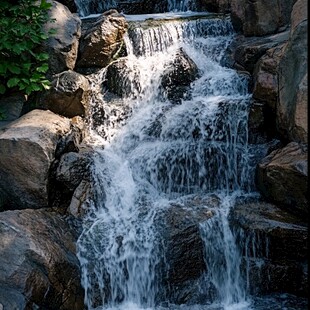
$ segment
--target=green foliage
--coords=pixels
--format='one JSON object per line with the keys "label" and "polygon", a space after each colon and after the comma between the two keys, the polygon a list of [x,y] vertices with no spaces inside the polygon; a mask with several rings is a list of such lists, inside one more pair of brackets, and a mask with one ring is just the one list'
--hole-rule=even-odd
{"label": "green foliage", "polygon": [[46,77],[46,73],[48,70],[48,54],[41,51],[42,43],[47,39],[51,32],[47,34],[44,30],[44,24],[49,21],[48,11],[52,5],[44,0],[17,0],[13,1],[9,0],[1,0],[0,5],[0,94],[4,94],[11,89],[15,89],[23,92],[28,95],[34,91],[38,91],[48,89],[50,84]]}

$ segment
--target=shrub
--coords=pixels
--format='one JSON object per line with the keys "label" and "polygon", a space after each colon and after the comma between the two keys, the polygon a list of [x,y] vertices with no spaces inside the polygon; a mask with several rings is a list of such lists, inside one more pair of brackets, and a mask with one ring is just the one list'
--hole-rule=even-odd
{"label": "shrub", "polygon": [[46,33],[44,30],[44,25],[49,19],[48,11],[52,5],[44,0],[19,0],[15,1],[1,0],[0,5],[0,94],[6,94],[10,89],[22,91],[26,96],[33,92],[48,89],[50,84],[45,75],[48,69],[48,54],[41,51],[42,44],[52,32]]}

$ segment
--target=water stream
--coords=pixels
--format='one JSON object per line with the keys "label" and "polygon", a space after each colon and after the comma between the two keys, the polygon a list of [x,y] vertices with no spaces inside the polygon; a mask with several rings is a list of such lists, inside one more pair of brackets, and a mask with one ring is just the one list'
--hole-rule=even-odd
{"label": "water stream", "polygon": [[[84,221],[82,233],[78,241],[78,255],[82,270],[82,283],[85,289],[85,303],[88,309],[151,309],[265,309],[254,306],[248,291],[247,278],[241,272],[241,255],[228,222],[228,215],[237,198],[255,196],[254,171],[258,159],[264,156],[266,150],[262,146],[248,145],[248,114],[252,95],[248,91],[248,78],[227,66],[227,49],[234,38],[234,33],[228,16],[214,18],[201,17],[190,20],[168,20],[150,28],[138,23],[130,30],[125,39],[128,56],[122,60],[122,69],[118,83],[122,96],[113,95],[107,86],[108,70],[104,69],[93,77],[94,98],[93,98],[89,140],[95,150],[92,172],[93,176],[92,192],[88,204],[89,211]],[[201,271],[199,296],[207,296],[199,300],[190,297],[184,305],[176,305],[170,300],[163,280],[166,268],[170,263],[164,250],[165,237],[161,234],[162,214],[169,214],[172,204],[192,210],[204,208],[213,216],[201,221],[198,226],[203,243],[204,261],[209,272]],[[192,66],[195,77],[187,86],[174,81],[176,65],[186,62],[185,70]],[[186,1],[176,8],[170,0],[171,9],[184,10]],[[217,204],[207,204],[211,197],[216,197]],[[198,206],[191,201],[203,201]]]}

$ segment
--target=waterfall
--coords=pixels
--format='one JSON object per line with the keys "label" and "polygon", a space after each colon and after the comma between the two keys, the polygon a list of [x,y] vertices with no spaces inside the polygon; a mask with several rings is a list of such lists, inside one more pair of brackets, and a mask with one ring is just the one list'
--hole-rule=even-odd
{"label": "waterfall", "polygon": [[[88,203],[89,212],[84,220],[83,231],[78,241],[78,256],[81,264],[83,285],[85,289],[85,303],[88,309],[177,309],[173,304],[167,308],[162,280],[162,270],[167,264],[162,245],[163,240],[158,227],[158,215],[169,210],[169,206],[202,197],[217,196],[217,206],[206,205],[211,211],[212,217],[200,224],[201,237],[204,242],[205,263],[208,271],[202,278],[210,284],[215,292],[207,303],[211,309],[251,309],[246,282],[240,271],[241,257],[227,219],[236,198],[251,194],[254,190],[254,167],[262,153],[257,147],[248,145],[248,114],[252,95],[248,91],[248,78],[225,65],[227,49],[234,38],[234,32],[229,18],[223,16],[215,18],[196,18],[192,20],[170,20],[146,27],[138,22],[125,38],[128,56],[120,61],[123,66],[117,85],[106,85],[110,68],[104,69],[94,77],[94,89],[99,89],[101,93],[93,99],[90,123],[95,152],[92,171],[93,177],[92,191]],[[174,68],[182,62],[186,62],[185,68],[191,67],[192,80],[185,85],[175,81]],[[120,86],[121,97],[111,94],[111,88]],[[183,1],[180,7],[172,7],[182,11],[189,2]],[[197,309],[208,309],[202,303]],[[98,121],[98,115],[104,116]]]}

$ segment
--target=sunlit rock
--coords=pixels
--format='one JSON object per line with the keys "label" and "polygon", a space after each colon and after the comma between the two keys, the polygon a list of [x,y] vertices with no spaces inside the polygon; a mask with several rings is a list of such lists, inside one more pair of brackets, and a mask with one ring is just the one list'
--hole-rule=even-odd
{"label": "sunlit rock", "polygon": [[0,191],[3,201],[3,208],[14,208],[18,209],[29,208],[40,208],[48,206],[49,178],[49,169],[55,157],[55,151],[61,136],[67,134],[70,130],[70,120],[66,118],[59,116],[49,111],[34,110],[27,114],[0,130]]}

